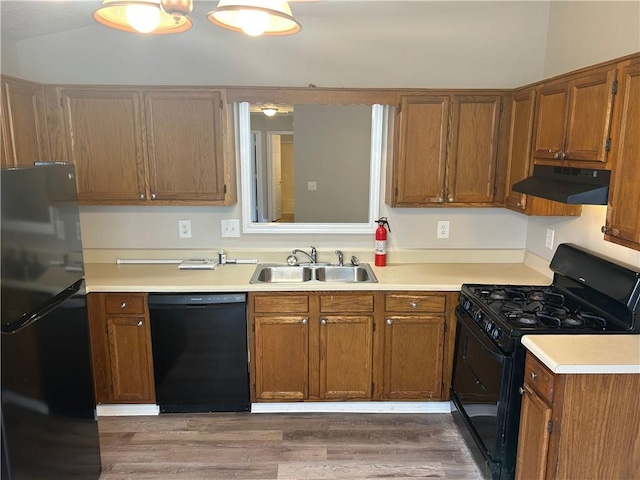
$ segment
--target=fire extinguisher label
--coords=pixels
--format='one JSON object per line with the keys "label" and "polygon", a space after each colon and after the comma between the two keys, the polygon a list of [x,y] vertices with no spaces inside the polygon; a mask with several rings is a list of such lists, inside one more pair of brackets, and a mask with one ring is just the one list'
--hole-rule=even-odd
{"label": "fire extinguisher label", "polygon": [[377,255],[381,255],[386,254],[386,241],[384,240],[376,240],[375,243],[375,254]]}

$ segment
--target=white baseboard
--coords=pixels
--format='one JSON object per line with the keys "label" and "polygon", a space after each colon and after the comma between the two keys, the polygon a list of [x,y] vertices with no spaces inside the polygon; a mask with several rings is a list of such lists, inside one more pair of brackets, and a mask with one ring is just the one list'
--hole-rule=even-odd
{"label": "white baseboard", "polygon": [[96,408],[98,418],[99,416],[138,416],[159,415],[159,406],[152,404],[99,404]]}
{"label": "white baseboard", "polygon": [[[275,403],[251,403],[251,413],[449,413],[453,410],[450,402],[279,402]],[[159,415],[159,406],[151,404],[101,404],[96,407],[97,416],[140,416]]]}
{"label": "white baseboard", "polygon": [[290,402],[282,402],[278,403],[252,403],[251,408],[251,413],[451,413],[451,407],[450,402]]}

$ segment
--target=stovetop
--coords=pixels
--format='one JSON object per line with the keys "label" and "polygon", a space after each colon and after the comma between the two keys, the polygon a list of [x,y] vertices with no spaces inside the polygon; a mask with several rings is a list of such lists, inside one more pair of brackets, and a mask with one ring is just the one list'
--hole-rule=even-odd
{"label": "stovetop", "polygon": [[460,305],[471,317],[493,342],[505,350],[513,350],[513,344],[519,342],[519,337],[526,334],[569,333],[602,333],[619,330],[617,326],[603,315],[597,313],[587,305],[571,298],[553,286],[487,285],[463,284],[460,299]]}

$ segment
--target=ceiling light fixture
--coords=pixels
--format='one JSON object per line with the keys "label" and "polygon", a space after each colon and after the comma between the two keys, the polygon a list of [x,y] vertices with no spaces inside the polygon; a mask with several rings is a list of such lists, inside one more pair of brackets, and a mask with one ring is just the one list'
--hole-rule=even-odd
{"label": "ceiling light fixture", "polygon": [[273,117],[278,112],[278,108],[272,107],[261,108],[263,114],[269,117]]}
{"label": "ceiling light fixture", "polygon": [[251,36],[268,35],[288,35],[298,33],[301,29],[301,25],[293,18],[291,9],[286,1],[274,0],[220,0],[216,9],[208,13],[208,17],[211,22],[219,26],[236,31],[241,31]]}
{"label": "ceiling light fixture", "polygon": [[187,16],[191,13],[193,5],[192,0],[103,0],[102,5],[93,15],[94,19],[99,23],[118,30],[136,33],[136,32],[154,34],[168,34],[184,32],[192,27],[192,20]]}

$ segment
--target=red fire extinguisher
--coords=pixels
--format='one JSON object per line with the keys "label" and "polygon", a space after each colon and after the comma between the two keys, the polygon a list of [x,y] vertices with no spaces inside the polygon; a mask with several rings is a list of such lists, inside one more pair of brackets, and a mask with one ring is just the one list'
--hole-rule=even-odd
{"label": "red fire extinguisher", "polygon": [[386,266],[387,235],[387,229],[391,232],[389,224],[386,217],[382,217],[376,221],[379,225],[375,232],[375,266]]}

